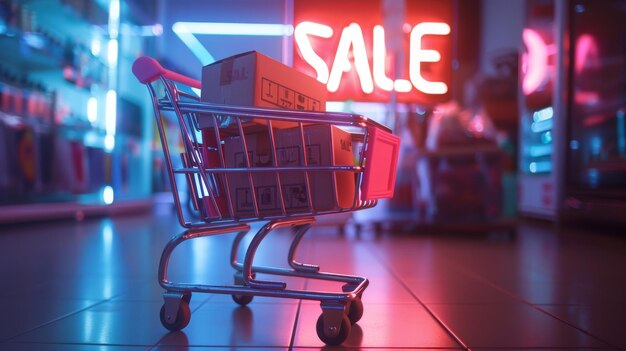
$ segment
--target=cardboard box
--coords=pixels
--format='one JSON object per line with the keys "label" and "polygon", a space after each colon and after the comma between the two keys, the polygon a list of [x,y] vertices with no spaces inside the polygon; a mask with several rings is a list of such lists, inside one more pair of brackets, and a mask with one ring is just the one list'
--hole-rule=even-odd
{"label": "cardboard box", "polygon": [[[327,90],[325,85],[311,77],[255,51],[251,51],[224,59],[203,67],[202,76],[201,100],[207,102],[240,106],[251,106],[269,108],[279,108],[309,111],[325,111]],[[255,118],[255,122],[266,124],[265,120]],[[203,124],[203,119],[200,119],[201,128],[208,127]],[[274,127],[281,127],[279,122],[275,122]]]}
{"label": "cardboard box", "polygon": [[[309,171],[310,195],[306,186],[306,171],[287,171],[279,172],[272,171],[251,173],[260,216],[282,215],[281,193],[286,212],[290,214],[307,212],[311,211],[311,203],[315,211],[329,211],[345,208],[353,208],[356,189],[355,174],[351,172]],[[303,126],[308,166],[354,165],[354,158],[351,143],[351,135],[337,127],[325,124]],[[273,131],[278,166],[304,166],[301,128],[293,128],[283,129],[277,128]],[[248,172],[230,173],[228,180],[229,192],[237,218],[255,217],[251,183]],[[249,163],[251,167],[273,167],[273,162],[269,136],[267,132],[246,133],[245,139],[247,144]],[[241,137],[237,136],[225,139],[224,146],[226,167],[247,168]],[[278,176],[280,180],[281,192],[278,192]]]}
{"label": "cardboard box", "polygon": [[[228,199],[226,194],[225,177],[223,174],[207,174],[209,184],[202,185],[201,177],[199,175],[195,176],[197,182],[196,190],[201,196],[201,213],[205,216],[211,218],[220,216],[223,218],[230,218],[230,214],[228,204]],[[204,144],[200,149],[205,168],[221,168],[221,163],[215,137],[210,134],[214,131],[207,129],[202,132]],[[216,209],[213,203],[208,196],[210,193],[201,188],[210,188],[215,196]]]}
{"label": "cardboard box", "polygon": [[[281,213],[276,177],[276,172],[256,172],[251,174],[260,216],[277,215]],[[254,210],[254,205],[249,173],[245,172],[228,174],[228,189],[234,209],[236,218],[256,217]],[[271,167],[273,163],[268,132],[264,133],[248,133],[245,137],[250,167]],[[226,167],[231,168],[248,168],[241,136],[225,138],[223,148]]]}
{"label": "cardboard box", "polygon": [[[327,123],[303,126],[304,141],[306,148],[307,162],[309,166],[354,166],[354,161],[351,134]],[[309,171],[309,179],[313,208],[318,211],[327,211],[353,207],[356,189],[355,174],[351,172]],[[275,134],[275,140],[277,151],[278,166],[303,166],[302,139],[300,128],[290,128],[288,129],[276,129]],[[294,190],[286,193],[291,197],[286,200],[292,201],[299,194],[299,203],[308,203],[306,188],[306,176],[304,171],[281,172],[281,184],[284,190],[287,184]],[[302,192],[297,192],[301,186]]]}
{"label": "cardboard box", "polygon": [[309,76],[255,51],[251,51],[223,59],[203,67],[202,74],[202,87],[201,100],[207,102],[235,105],[315,111],[324,111],[326,100],[326,88],[324,84]]}

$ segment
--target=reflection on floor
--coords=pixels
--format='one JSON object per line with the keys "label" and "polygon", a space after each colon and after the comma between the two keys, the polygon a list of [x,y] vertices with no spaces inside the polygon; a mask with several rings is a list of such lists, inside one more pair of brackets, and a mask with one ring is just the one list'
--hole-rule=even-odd
{"label": "reflection on floor", "polygon": [[[626,349],[626,308],[624,296],[626,289],[626,237],[558,228],[544,223],[525,222],[519,224],[517,234],[387,233],[376,235],[366,227],[358,236],[349,226],[344,234],[331,227],[314,228],[304,239],[297,256],[300,261],[320,264],[322,270],[367,276],[371,282],[363,297],[365,312],[363,319],[354,327],[343,348],[382,349],[555,349]],[[169,333],[161,326],[158,315],[162,302],[161,290],[156,281],[156,270],[161,251],[169,238],[179,231],[174,216],[158,215],[1,227],[0,236],[0,350],[177,350],[191,348],[198,350],[236,349],[241,350],[309,350],[323,347],[315,332],[315,323],[321,311],[317,302],[257,297],[246,307],[239,307],[226,295],[194,294],[191,302],[192,316],[190,325],[181,332]],[[233,235],[219,235],[183,243],[174,254],[169,269],[171,280],[181,282],[231,284],[233,277],[228,257]],[[259,249],[256,264],[285,266],[287,252],[292,234],[284,230],[269,235]],[[288,278],[289,288],[339,291],[337,284]]]}

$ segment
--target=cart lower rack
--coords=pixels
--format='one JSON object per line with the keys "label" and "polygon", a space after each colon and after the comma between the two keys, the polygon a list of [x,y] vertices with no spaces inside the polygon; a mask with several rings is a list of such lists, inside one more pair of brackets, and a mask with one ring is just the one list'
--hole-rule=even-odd
{"label": "cart lower rack", "polygon": [[[175,331],[185,328],[191,319],[189,304],[192,293],[230,294],[237,304],[246,305],[256,296],[301,299],[320,301],[322,312],[316,324],[317,334],[325,344],[339,345],[348,337],[352,324],[358,322],[364,311],[361,297],[369,282],[365,277],[322,272],[318,265],[299,263],[295,257],[301,239],[314,222],[315,216],[359,210],[375,206],[378,199],[391,197],[393,193],[399,145],[399,139],[386,127],[360,115],[282,110],[212,104],[200,102],[193,89],[200,89],[200,82],[165,69],[151,57],[141,57],[133,64],[133,72],[140,82],[147,86],[152,99],[158,129],[179,223],[185,230],[171,239],[164,249],[158,269],[159,284],[166,290],[160,318],[165,328]],[[237,232],[231,250],[231,266],[235,269],[233,285],[223,286],[171,282],[167,278],[168,261],[176,246],[188,239]],[[284,227],[292,227],[295,234],[287,254],[288,268],[253,265],[258,246],[271,231]],[[343,282],[341,292],[290,290],[285,282],[256,279],[256,273]],[[253,236],[242,263],[237,256],[243,238],[250,230],[249,222],[268,222]],[[183,193],[187,193],[197,214],[193,216],[181,206]],[[168,117],[179,126],[174,136],[163,124]],[[173,155],[175,147],[181,150],[180,155]]]}

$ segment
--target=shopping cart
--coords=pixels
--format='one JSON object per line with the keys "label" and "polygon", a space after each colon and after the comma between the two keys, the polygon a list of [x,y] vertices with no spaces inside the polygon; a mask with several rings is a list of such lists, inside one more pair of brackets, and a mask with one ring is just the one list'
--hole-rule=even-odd
{"label": "shopping cart", "polygon": [[[359,210],[374,207],[379,199],[393,196],[399,141],[388,128],[360,115],[283,110],[222,105],[200,102],[197,93],[200,82],[165,69],[154,59],[140,56],[131,68],[137,79],[148,87],[152,100],[179,223],[185,230],[172,238],[164,248],[158,270],[159,284],[166,290],[159,318],[166,329],[177,331],[187,326],[191,318],[189,303],[193,292],[229,294],[237,304],[246,305],[256,296],[301,299],[320,301],[322,312],[316,323],[317,334],[325,344],[339,345],[348,337],[351,327],[363,314],[362,294],[370,282],[364,277],[321,272],[319,266],[297,262],[295,256],[302,237],[315,221],[314,216]],[[168,263],[173,250],[185,240],[225,233],[236,233],[230,253],[231,265],[235,270],[233,286],[221,286],[171,282],[167,278]],[[253,265],[255,254],[260,243],[272,230],[291,226],[295,234],[287,254],[288,268]],[[285,282],[256,279],[256,273],[324,280],[343,283],[341,292],[290,290]],[[179,160],[171,154],[163,119],[167,113],[178,123],[184,151]],[[333,135],[348,135],[349,139],[328,147],[309,143],[315,130],[332,131]],[[194,207],[200,214],[200,220],[182,209],[178,181],[185,178]],[[238,258],[239,246],[250,229],[249,222],[267,221],[251,239],[242,262]],[[339,152],[348,150],[351,154],[349,161],[338,162]],[[320,161],[324,149],[331,152],[330,161]],[[268,146],[264,155],[257,155],[264,146]]]}

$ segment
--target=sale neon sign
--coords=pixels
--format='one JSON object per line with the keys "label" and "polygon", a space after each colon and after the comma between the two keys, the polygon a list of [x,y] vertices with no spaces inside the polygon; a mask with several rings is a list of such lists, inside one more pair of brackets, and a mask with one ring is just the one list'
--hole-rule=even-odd
{"label": "sale neon sign", "polygon": [[[402,25],[405,59],[404,67],[395,66],[398,61],[393,51],[388,51],[386,45],[386,33],[380,13],[380,3],[376,1],[346,1],[363,11],[349,11],[347,16],[339,18],[334,10],[328,10],[329,13],[320,13],[303,15],[296,5],[294,37],[295,46],[294,67],[309,73],[327,86],[330,100],[388,101],[393,91],[399,101],[438,102],[448,98],[450,74],[450,38],[451,28],[445,15],[441,16],[439,21],[427,20],[423,11],[412,22]],[[408,7],[405,19],[415,17]],[[301,18],[313,18],[317,20],[304,20],[297,22],[299,12]],[[330,9],[345,2],[332,2]],[[323,4],[316,3],[317,9],[324,8]]]}
{"label": "sale neon sign", "polygon": [[373,30],[373,70],[370,69],[361,28],[358,24],[353,23],[343,29],[330,74],[327,65],[315,52],[307,36],[312,35],[320,37],[332,37],[333,31],[331,27],[311,22],[303,22],[297,25],[294,32],[296,43],[301,50],[303,59],[314,68],[317,73],[317,79],[327,85],[330,92],[337,92],[343,73],[350,70],[353,64],[349,61],[350,50],[352,46],[354,65],[359,78],[363,93],[372,93],[374,89],[374,83],[380,88],[386,91],[408,92],[412,89],[411,84],[417,89],[427,94],[445,94],[449,90],[446,83],[429,81],[422,76],[420,68],[422,62],[440,62],[441,54],[435,50],[422,49],[421,40],[424,35],[449,35],[450,27],[445,23],[428,22],[416,25],[412,30],[410,36],[410,58],[409,71],[410,81],[403,79],[393,80],[386,76],[385,69],[386,51],[385,47],[384,28],[378,24]]}

